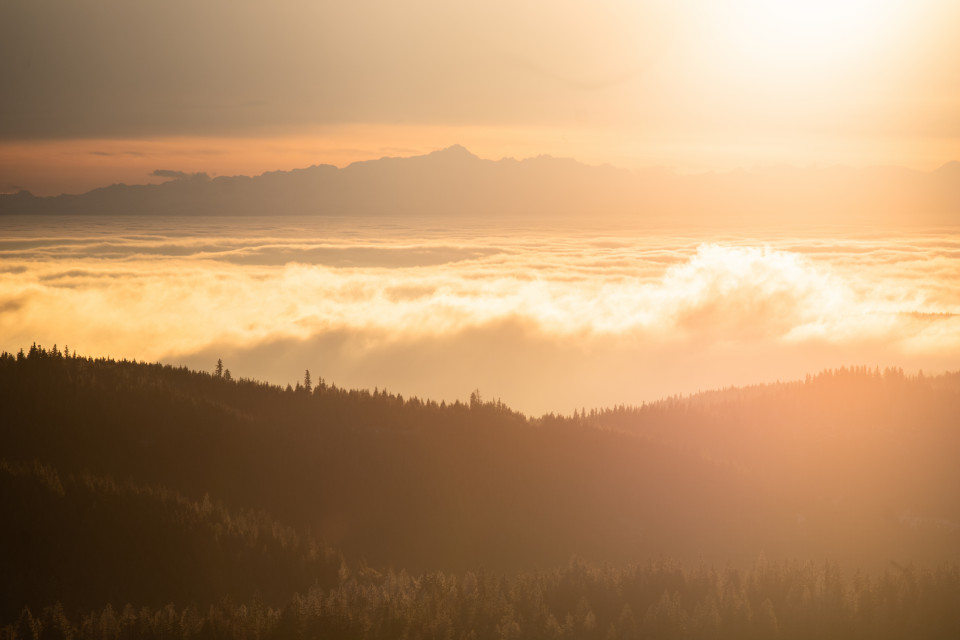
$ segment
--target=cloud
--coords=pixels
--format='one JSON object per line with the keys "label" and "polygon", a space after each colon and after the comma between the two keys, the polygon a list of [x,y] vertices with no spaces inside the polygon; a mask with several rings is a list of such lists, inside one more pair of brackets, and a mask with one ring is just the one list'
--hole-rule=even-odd
{"label": "cloud", "polygon": [[15,298],[0,298],[0,315],[19,311],[23,306],[25,301],[23,297],[17,297]]}
{"label": "cloud", "polygon": [[91,150],[87,153],[91,155],[107,158],[121,156],[126,156],[138,158],[146,156],[146,154],[140,151],[130,150],[108,151],[96,149],[98,150]]}
{"label": "cloud", "polygon": [[770,236],[716,239],[626,232],[616,239],[596,233],[517,230],[516,235],[479,228],[471,231],[342,226],[328,220],[312,229],[293,223],[265,231],[256,220],[231,225],[229,236],[201,221],[138,221],[136,229],[114,231],[75,219],[8,233],[0,248],[0,314],[0,347],[12,352],[35,341],[70,345],[83,353],[175,361],[201,367],[214,354],[229,355],[234,373],[284,383],[311,367],[339,385],[388,386],[405,394],[453,397],[478,385],[524,409],[549,410],[549,399],[572,406],[635,401],[684,390],[796,376],[828,366],[863,363],[941,370],[960,362],[960,296],[956,289],[960,257],[949,249],[951,235],[825,239]]}
{"label": "cloud", "polygon": [[191,173],[180,171],[161,169],[156,169],[150,174],[153,176],[167,178],[175,180],[209,180],[209,175],[203,172]]}
{"label": "cloud", "polygon": [[369,329],[336,329],[297,339],[280,336],[256,343],[217,342],[197,351],[169,357],[171,362],[210,371],[220,357],[235,375],[265,378],[285,385],[301,379],[305,368],[344,388],[385,388],[395,393],[447,401],[465,400],[476,387],[487,397],[500,399],[512,407],[537,415],[551,411],[571,413],[575,408],[638,404],[672,395],[733,385],[803,378],[807,372],[859,363],[894,364],[912,370],[940,371],[956,367],[956,357],[907,357],[894,345],[879,341],[856,345],[816,341],[801,343],[755,342],[732,345],[692,345],[688,343],[645,339],[626,335],[584,336],[547,334],[526,318],[515,317],[433,336]]}
{"label": "cloud", "polygon": [[707,339],[737,342],[765,338],[784,338],[794,331],[814,325],[822,325],[823,337],[829,337],[828,330],[836,330],[837,311],[850,301],[851,293],[844,283],[830,276],[799,254],[754,247],[727,247],[716,245],[702,245],[688,262],[670,269],[661,284],[672,327]]}

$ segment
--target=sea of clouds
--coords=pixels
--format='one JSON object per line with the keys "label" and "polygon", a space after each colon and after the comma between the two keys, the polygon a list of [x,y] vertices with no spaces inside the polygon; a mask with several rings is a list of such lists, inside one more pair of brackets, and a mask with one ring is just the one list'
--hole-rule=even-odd
{"label": "sea of clouds", "polygon": [[220,357],[235,375],[285,384],[301,378],[305,369],[341,386],[386,388],[403,394],[449,400],[466,398],[473,389],[531,413],[644,401],[707,388],[793,378],[838,365],[897,366],[938,371],[960,368],[960,240],[955,230],[743,231],[726,235],[594,225],[542,228],[483,224],[330,219],[9,218],[0,220],[0,348],[12,353],[34,343],[67,345],[85,355],[109,355],[210,369]]}

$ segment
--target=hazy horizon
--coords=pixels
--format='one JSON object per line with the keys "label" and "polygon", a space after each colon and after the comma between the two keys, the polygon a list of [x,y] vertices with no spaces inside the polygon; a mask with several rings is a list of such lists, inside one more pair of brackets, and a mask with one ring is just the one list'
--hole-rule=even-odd
{"label": "hazy horizon", "polygon": [[420,0],[402,8],[382,0],[357,6],[302,0],[283,0],[267,7],[251,2],[153,0],[132,6],[119,0],[47,4],[15,0],[0,7],[0,174],[0,194],[26,189],[39,194],[81,192],[98,185],[140,182],[156,169],[215,175],[251,175],[324,163],[342,166],[356,160],[421,154],[459,142],[485,158],[550,155],[631,168],[658,166],[689,172],[743,168],[766,164],[875,166],[889,165],[931,170],[958,157],[956,78],[960,55],[953,28],[960,18],[956,3],[940,0],[866,2],[855,0],[767,3],[755,0],[697,3],[604,1],[582,6],[494,1],[453,6],[438,0]]}
{"label": "hazy horizon", "polygon": [[[16,192],[25,191],[41,197],[64,195],[82,195],[95,190],[118,185],[135,186],[156,185],[184,179],[254,178],[287,172],[295,172],[322,166],[331,166],[341,169],[368,164],[375,161],[409,159],[432,155],[459,148],[482,160],[496,162],[515,160],[528,161],[545,158],[574,162],[587,168],[620,169],[639,177],[645,175],[670,175],[679,177],[736,176],[746,173],[762,175],[772,170],[806,170],[847,172],[851,171],[890,170],[923,174],[933,173],[960,163],[960,153],[935,164],[921,167],[904,164],[876,163],[855,164],[839,162],[820,163],[812,161],[760,161],[749,164],[726,167],[681,168],[656,164],[629,166],[619,166],[607,160],[585,162],[576,157],[554,156],[548,153],[535,153],[529,156],[480,157],[458,142],[453,142],[419,152],[409,149],[345,162],[314,162],[293,166],[269,166],[245,173],[231,173],[219,174],[215,171],[204,170],[188,171],[158,167],[142,174],[124,174],[131,181],[91,182],[101,177],[85,179],[81,186],[75,186],[69,191],[59,191],[55,189],[71,187],[43,187],[35,191],[15,184]],[[312,158],[304,156],[301,160],[306,163]]]}

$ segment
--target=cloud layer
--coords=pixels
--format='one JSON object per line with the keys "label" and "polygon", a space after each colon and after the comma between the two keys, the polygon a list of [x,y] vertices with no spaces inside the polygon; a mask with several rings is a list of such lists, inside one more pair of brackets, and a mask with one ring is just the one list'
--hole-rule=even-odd
{"label": "cloud layer", "polygon": [[280,227],[255,220],[232,221],[226,234],[219,222],[130,220],[119,230],[115,221],[4,221],[0,252],[0,347],[12,352],[33,342],[68,344],[86,354],[181,362],[206,369],[221,356],[236,374],[283,383],[297,379],[305,367],[341,385],[390,388],[398,392],[450,399],[466,396],[474,387],[533,412],[643,400],[705,387],[797,376],[823,367],[856,364],[944,369],[960,365],[960,243],[953,234],[859,235],[833,239],[755,233],[721,237],[684,233],[650,235],[631,229],[562,230],[470,228],[416,228],[374,221],[361,223],[289,219]]}

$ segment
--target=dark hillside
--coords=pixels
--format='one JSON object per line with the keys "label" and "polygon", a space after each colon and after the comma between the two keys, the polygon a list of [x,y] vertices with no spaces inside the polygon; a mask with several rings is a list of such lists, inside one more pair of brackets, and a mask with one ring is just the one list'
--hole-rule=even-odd
{"label": "dark hillside", "polygon": [[12,620],[25,604],[36,609],[57,600],[73,611],[86,611],[109,604],[118,609],[130,601],[159,608],[172,600],[208,606],[226,597],[245,602],[256,598],[273,605],[283,604],[295,590],[305,591],[318,584],[327,588],[336,584],[341,561],[335,553],[258,511],[230,512],[207,497],[195,502],[167,490],[122,483],[88,474],[62,476],[43,464],[14,465],[0,460],[0,498],[7,524],[0,528],[0,548],[5,549],[0,590],[0,619]]}
{"label": "dark hillside", "polygon": [[4,616],[59,600],[72,609],[131,601],[151,606],[201,604],[217,596],[278,602],[314,585],[327,586],[339,565],[335,548],[350,566],[366,565],[379,571],[510,571],[564,565],[573,553],[594,561],[622,563],[660,556],[748,567],[761,552],[771,559],[831,559],[848,569],[876,571],[917,561],[929,565],[958,560],[960,537],[956,451],[960,450],[959,376],[915,377],[857,369],[828,372],[802,382],[720,391],[630,408],[530,419],[475,394],[469,403],[446,405],[374,391],[342,390],[326,383],[289,389],[161,365],[78,357],[34,346],[28,353],[0,356],[2,482],[7,558]]}
{"label": "dark hillside", "polygon": [[289,390],[157,365],[78,358],[36,348],[21,358],[6,356],[0,366],[8,420],[2,434],[4,457],[14,462],[38,460],[62,473],[89,472],[136,483],[167,488],[199,501],[206,493],[233,509],[261,509],[296,528],[308,528],[350,558],[367,560],[371,565],[411,569],[468,568],[480,563],[506,569],[563,562],[573,553],[614,562],[658,552],[689,556],[735,553],[750,558],[760,541],[742,525],[749,520],[779,518],[776,509],[757,509],[756,494],[737,472],[655,441],[585,427],[576,420],[549,416],[531,421],[497,403],[439,405],[380,392],[346,391],[322,383],[312,390]]}
{"label": "dark hillside", "polygon": [[960,374],[909,377],[895,369],[841,368],[810,376],[804,381],[716,391],[634,407],[594,412],[585,419],[593,426],[656,439],[730,465],[762,484],[797,516],[798,543],[819,554],[820,548],[808,546],[820,540],[850,540],[849,551],[833,546],[832,557],[849,557],[863,564],[880,557],[902,562],[920,558],[933,562],[943,551],[956,560],[960,550]]}

